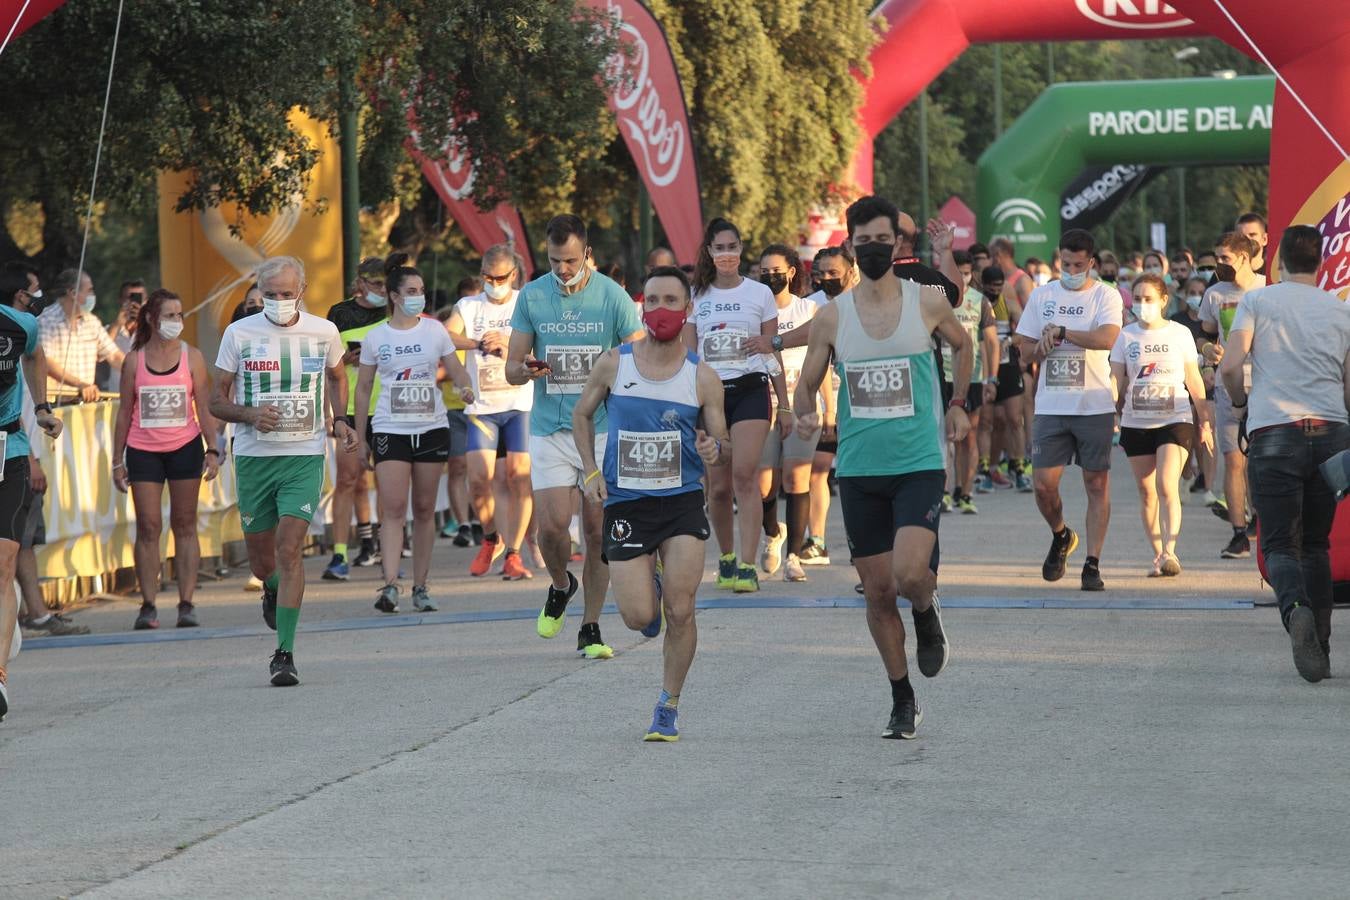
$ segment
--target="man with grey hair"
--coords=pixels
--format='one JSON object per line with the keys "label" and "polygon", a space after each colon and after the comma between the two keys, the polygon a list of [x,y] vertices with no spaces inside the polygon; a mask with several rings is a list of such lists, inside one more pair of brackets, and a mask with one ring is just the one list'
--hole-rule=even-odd
{"label": "man with grey hair", "polygon": [[61,272],[50,286],[54,302],[38,316],[39,336],[47,360],[48,392],[54,402],[93,402],[99,398],[99,390],[95,383],[97,364],[105,361],[115,370],[119,371],[125,354],[116,345],[94,313],[96,299],[92,280],[86,272],[69,269]]}
{"label": "man with grey hair", "polygon": [[[473,506],[485,532],[482,547],[469,567],[470,574],[479,578],[487,574],[496,559],[502,558],[502,579],[511,580],[534,577],[520,555],[533,513],[529,448],[530,414],[534,399],[533,386],[508,384],[505,377],[506,357],[512,331],[511,324],[519,293],[515,288],[519,266],[510,244],[498,244],[485,251],[481,265],[482,293],[460,299],[445,324],[456,347],[465,353],[475,399],[465,410],[467,418],[466,454],[469,486]],[[495,503],[493,484],[500,449],[505,455],[507,493],[505,509]]]}
{"label": "man with grey hair", "polygon": [[270,662],[270,680],[274,686],[292,686],[300,682],[292,655],[304,587],[302,551],[310,521],[319,506],[325,468],[326,434],[330,427],[345,452],[352,453],[358,446],[357,434],[345,420],[348,386],[343,365],[344,349],[335,324],[300,310],[305,287],[303,264],[291,256],[267,258],[255,272],[263,298],[264,312],[232,323],[221,338],[210,412],[224,421],[236,423],[234,446],[238,506],[252,573],[264,582],[263,613],[266,624],[278,632],[278,648]]}

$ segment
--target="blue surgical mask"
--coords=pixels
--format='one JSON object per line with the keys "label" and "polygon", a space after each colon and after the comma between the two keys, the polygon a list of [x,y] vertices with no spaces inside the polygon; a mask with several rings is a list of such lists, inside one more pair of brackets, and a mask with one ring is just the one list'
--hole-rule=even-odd
{"label": "blue surgical mask", "polygon": [[1198,311],[1202,301],[1202,295],[1187,295],[1186,302],[1188,308],[1193,311]]}
{"label": "blue surgical mask", "polygon": [[1060,274],[1060,282],[1063,287],[1068,290],[1075,291],[1081,289],[1086,282],[1089,273],[1085,271],[1075,274],[1070,274],[1066,272]]}
{"label": "blue surgical mask", "polygon": [[85,313],[92,313],[96,304],[96,295],[92,292],[90,292],[83,301],[82,310]]}
{"label": "blue surgical mask", "polygon": [[371,307],[382,308],[387,305],[387,298],[381,295],[371,291],[366,291],[366,301]]}
{"label": "blue surgical mask", "polygon": [[425,309],[426,299],[424,295],[410,295],[403,298],[402,304],[402,308],[406,315],[413,317],[420,316]]}

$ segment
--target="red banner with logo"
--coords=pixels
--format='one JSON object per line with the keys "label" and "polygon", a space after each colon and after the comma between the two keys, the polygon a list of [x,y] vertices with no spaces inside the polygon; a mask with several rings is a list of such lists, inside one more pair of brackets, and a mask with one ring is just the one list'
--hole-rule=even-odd
{"label": "red banner with logo", "polygon": [[1284,80],[1276,88],[1271,149],[1268,252],[1278,269],[1277,245],[1284,228],[1290,224],[1316,225],[1323,233],[1323,261],[1318,280],[1322,287],[1350,300],[1350,165],[1345,154],[1350,148],[1350,119],[1345,114],[1346,97],[1350,97],[1350,18],[1342,4],[1329,4],[1322,0],[1221,0],[1175,0],[1178,7],[1210,32],[1255,59],[1263,55]]}
{"label": "red banner with logo", "polygon": [[533,277],[534,267],[522,217],[516,207],[504,202],[487,211],[480,209],[473,200],[475,166],[458,147],[448,147],[445,160],[433,159],[421,151],[417,144],[416,128],[404,144],[413,159],[417,163],[453,218],[480,254],[495,244],[511,243],[524,260],[524,277]]}
{"label": "red banner with logo", "polygon": [[620,132],[634,160],[670,244],[681,263],[694,263],[702,237],[703,223],[700,188],[684,96],[664,30],[649,10],[639,0],[583,0],[586,4],[613,19],[628,55],[616,54],[610,61],[610,74],[619,76],[619,82],[609,97],[609,106],[615,113]]}

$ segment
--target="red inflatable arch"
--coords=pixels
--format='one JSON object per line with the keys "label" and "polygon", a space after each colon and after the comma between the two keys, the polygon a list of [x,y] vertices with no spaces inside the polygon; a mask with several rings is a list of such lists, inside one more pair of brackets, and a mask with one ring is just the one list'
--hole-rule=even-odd
{"label": "red inflatable arch", "polygon": [[1277,85],[1271,155],[1269,218],[1276,233],[1292,220],[1321,225],[1326,236],[1324,281],[1334,290],[1350,290],[1350,165],[1342,148],[1350,147],[1350,118],[1339,113],[1336,100],[1350,96],[1350,7],[1323,0],[1090,0],[886,0],[876,12],[889,26],[871,56],[873,71],[859,119],[866,135],[854,162],[854,183],[865,192],[872,186],[872,139],[955,58],[973,43],[1023,41],[1110,40],[1215,35],[1253,58],[1265,57],[1282,81]]}

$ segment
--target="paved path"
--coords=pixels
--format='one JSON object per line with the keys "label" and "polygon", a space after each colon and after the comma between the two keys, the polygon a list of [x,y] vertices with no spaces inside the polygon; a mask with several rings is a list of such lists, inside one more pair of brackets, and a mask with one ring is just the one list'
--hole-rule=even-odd
{"label": "paved path", "polygon": [[[1247,605],[1261,594],[1253,561],[1219,561],[1226,526],[1191,505],[1179,580],[1147,580],[1132,487],[1119,476],[1104,595],[1082,595],[1073,576],[1054,586],[1038,579],[1047,538],[1027,495],[981,497],[981,515],[944,520],[944,587],[955,660],[940,678],[915,684],[927,716],[914,743],[879,740],[890,699],[844,564],[812,571],[807,586],[765,580],[766,609],[713,607],[700,614],[700,652],[683,699],[679,745],[640,743],[659,684],[660,644],[626,631],[613,614],[601,622],[617,658],[593,664],[572,656],[573,626],[554,642],[539,641],[530,621],[544,586],[441,576],[442,615],[369,621],[377,575],[365,570],[345,586],[316,581],[307,603],[297,653],[303,685],[288,692],[265,685],[272,638],[258,627],[257,600],[236,577],[203,590],[200,638],[180,641],[171,629],[130,644],[131,601],[76,613],[98,633],[75,647],[31,647],[12,664],[12,716],[0,729],[1,897],[147,897],[334,896],[1065,897],[1098,896],[1344,896],[1350,866],[1340,845],[1350,790],[1334,759],[1350,734],[1350,679],[1309,686],[1296,677],[1273,611]],[[463,571],[470,553],[440,546],[437,572]],[[1081,519],[1081,493],[1068,506]]]}

